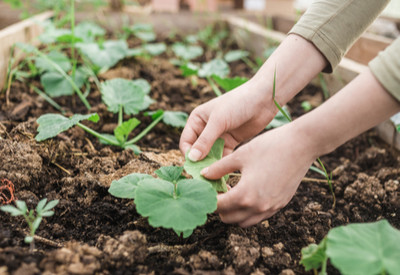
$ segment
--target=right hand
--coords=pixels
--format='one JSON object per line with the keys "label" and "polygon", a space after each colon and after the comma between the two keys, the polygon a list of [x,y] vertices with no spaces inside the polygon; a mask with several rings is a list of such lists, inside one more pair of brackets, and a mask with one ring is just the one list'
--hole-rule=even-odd
{"label": "right hand", "polygon": [[194,161],[202,160],[209,152],[212,146],[217,139],[221,137],[225,140],[224,155],[230,154],[237,145],[253,137],[263,130],[274,117],[278,110],[274,104],[272,97],[272,82],[269,89],[260,88],[260,86],[265,87],[265,83],[259,85],[254,81],[250,80],[237,88],[195,108],[189,117],[180,139],[180,150],[184,155],[190,149],[189,158]]}

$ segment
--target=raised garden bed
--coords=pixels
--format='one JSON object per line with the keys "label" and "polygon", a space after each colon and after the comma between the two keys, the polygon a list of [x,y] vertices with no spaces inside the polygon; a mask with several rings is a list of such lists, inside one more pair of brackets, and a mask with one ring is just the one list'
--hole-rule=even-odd
{"label": "raised garden bed", "polygon": [[[336,207],[332,209],[332,196],[324,178],[310,171],[289,205],[267,221],[246,229],[222,223],[217,214],[210,214],[206,225],[197,228],[189,238],[183,240],[171,230],[151,227],[136,211],[132,200],[114,198],[108,192],[111,182],[133,172],[153,174],[161,166],[182,165],[184,160],[178,149],[180,130],[164,124],[159,124],[137,144],[143,151],[137,156],[131,151],[105,145],[79,128],[72,128],[53,139],[38,143],[34,138],[37,134],[37,118],[46,113],[58,112],[32,89],[29,84],[41,87],[38,76],[28,82],[13,82],[7,106],[5,93],[0,94],[0,178],[6,178],[14,183],[16,198],[26,201],[31,209],[43,198],[60,200],[53,217],[45,218],[37,231],[36,250],[32,253],[24,242],[26,227],[22,218],[14,218],[1,212],[0,219],[0,273],[37,274],[41,273],[72,274],[204,274],[309,274],[299,264],[301,248],[321,240],[332,227],[355,222],[370,222],[386,218],[395,228],[400,228],[400,168],[400,153],[380,139],[376,131],[372,130],[347,143],[321,159],[332,173],[337,200]],[[151,84],[150,97],[156,101],[148,108],[189,112],[198,105],[216,97],[206,80],[199,78],[196,86],[190,78],[183,77],[181,71],[168,60],[174,56],[170,50],[154,58],[127,58],[119,62],[108,71],[99,75],[99,80],[103,81],[118,77],[133,79],[143,78]],[[184,36],[181,32],[172,39],[168,29],[170,24],[187,33],[193,33],[211,19],[188,20],[188,15],[161,16],[151,18],[159,34],[157,40],[166,42],[168,47]],[[117,117],[109,112],[101,99],[100,91],[91,83],[91,92],[87,98],[92,107],[90,111],[98,113],[101,118],[98,124],[90,124],[96,131],[112,133]],[[322,91],[317,86],[310,85],[288,104],[292,115],[298,117],[304,113],[301,103],[308,100],[314,108],[322,102]],[[254,34],[251,45],[257,45],[255,37],[264,37],[246,23],[244,28],[229,20],[231,34],[221,42],[221,50],[238,49],[240,39],[235,34]],[[55,102],[67,109],[67,114],[88,112],[77,97],[58,97]],[[253,72],[243,61],[236,61],[230,64],[232,76],[252,77]],[[152,120],[140,113],[138,117],[142,122],[137,131],[144,129]],[[215,57],[215,51],[208,50],[197,61],[205,62]],[[141,41],[129,40],[130,47],[139,46]],[[283,34],[273,33],[272,39],[279,41]],[[329,275],[339,272],[330,266]],[[228,182],[234,186],[237,177]]]}

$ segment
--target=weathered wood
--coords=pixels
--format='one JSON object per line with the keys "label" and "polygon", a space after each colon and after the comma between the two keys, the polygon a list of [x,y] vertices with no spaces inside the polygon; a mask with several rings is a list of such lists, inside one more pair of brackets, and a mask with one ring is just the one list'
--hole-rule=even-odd
{"label": "weathered wood", "polygon": [[[256,55],[261,57],[265,49],[277,42],[281,42],[286,36],[284,33],[268,30],[264,27],[245,19],[232,16],[227,16],[225,19],[231,27],[231,31],[239,45],[245,49],[251,51]],[[367,66],[345,56],[332,74],[324,74],[324,78],[326,81],[329,88],[329,92],[333,95],[356,77],[362,72],[368,69]],[[400,135],[396,131],[394,125],[389,121],[385,121],[376,127],[379,136],[389,144],[400,150]],[[371,53],[373,48],[375,51],[375,56],[382,48],[388,46],[384,43],[389,42],[384,39],[374,40],[374,42],[371,51],[364,51],[364,53],[368,52],[368,58],[372,58],[374,57]],[[369,35],[361,42],[364,48],[368,48],[368,41],[369,41],[375,38]],[[316,80],[313,82],[318,85],[320,81]]]}
{"label": "weathered wood", "polygon": [[13,45],[17,42],[33,42],[42,31],[43,30],[39,23],[44,21],[49,18],[54,14],[51,12],[46,12],[35,16],[29,19],[24,20],[20,22],[7,27],[0,31],[0,42],[1,40],[0,49],[0,90],[2,90],[6,82],[6,76],[9,62],[10,58],[10,52]]}

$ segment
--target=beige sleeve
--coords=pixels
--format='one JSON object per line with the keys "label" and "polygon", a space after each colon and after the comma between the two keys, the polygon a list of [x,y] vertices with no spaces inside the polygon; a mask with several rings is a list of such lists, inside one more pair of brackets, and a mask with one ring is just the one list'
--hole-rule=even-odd
{"label": "beige sleeve", "polygon": [[400,102],[400,38],[397,38],[392,44],[383,51],[378,54],[369,64],[370,69],[375,76],[388,92],[394,96]]}
{"label": "beige sleeve", "polygon": [[339,63],[346,52],[355,41],[366,29],[386,6],[389,0],[316,0],[307,10],[305,14],[301,17],[299,21],[292,29],[289,33],[294,33],[299,35],[310,41],[316,46],[329,62],[328,67],[324,69],[324,72],[331,72]]}

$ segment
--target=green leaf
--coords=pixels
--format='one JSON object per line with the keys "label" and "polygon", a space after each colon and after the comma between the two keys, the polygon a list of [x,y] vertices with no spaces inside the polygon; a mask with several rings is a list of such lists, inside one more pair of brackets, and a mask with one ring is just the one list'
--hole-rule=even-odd
{"label": "green leaf", "polygon": [[165,166],[167,167],[162,167],[159,169],[155,171],[156,175],[160,178],[167,181],[174,182],[178,181],[178,180],[182,179],[182,177],[183,167],[171,166]]}
{"label": "green leaf", "polygon": [[36,217],[32,225],[31,233],[32,231],[32,233],[36,232],[36,231],[38,228],[42,220],[42,217]]}
{"label": "green leaf", "polygon": [[187,61],[188,60],[192,60],[197,58],[202,55],[204,51],[203,51],[202,47],[198,46],[188,46],[181,43],[176,43],[172,45],[172,49],[175,55],[180,58]]}
{"label": "green leaf", "polygon": [[167,48],[165,43],[154,43],[152,44],[147,44],[143,46],[143,49],[150,54],[150,55],[155,56],[159,55],[165,52]]}
{"label": "green leaf", "polygon": [[54,215],[54,211],[44,211],[46,212],[42,212],[40,216],[45,217],[49,217]]}
{"label": "green leaf", "polygon": [[71,31],[68,29],[59,29],[54,26],[54,24],[53,24],[46,26],[44,33],[43,33],[39,36],[39,40],[44,44],[48,44],[55,43],[57,40],[57,38],[62,36],[65,35],[71,34]]}
{"label": "green leaf", "polygon": [[227,78],[222,78],[215,75],[214,74],[213,78],[219,86],[220,86],[227,92],[236,88],[248,81],[248,78],[241,77]]}
{"label": "green leaf", "polygon": [[153,177],[146,174],[134,173],[123,177],[116,181],[112,181],[110,188],[108,190],[109,193],[114,196],[119,198],[123,198],[134,199],[135,197],[135,191],[138,184],[141,180],[148,179],[153,179]]}
{"label": "green leaf", "polygon": [[59,114],[47,114],[43,115],[36,120],[39,125],[38,130],[38,135],[34,138],[38,141],[40,141],[57,136],[60,133],[67,130],[75,125],[79,122],[83,120],[88,120],[96,122],[100,119],[96,112],[92,114],[84,115],[76,114],[69,118],[63,116]]}
{"label": "green leaf", "polygon": [[59,202],[59,200],[53,200],[49,202],[48,203],[43,209],[43,211],[48,211],[54,208]]}
{"label": "green leaf", "polygon": [[179,128],[181,128],[185,127],[187,119],[188,119],[188,114],[184,112],[176,111],[164,111],[163,122],[168,125]]}
{"label": "green leaf", "polygon": [[133,84],[136,86],[140,87],[140,88],[145,94],[149,94],[151,89],[151,86],[147,80],[143,79],[134,79],[136,80],[132,80]]}
{"label": "green leaf", "polygon": [[201,170],[209,166],[218,160],[222,158],[224,146],[224,139],[217,139],[210,151],[208,155],[202,160],[196,162],[192,162],[188,157],[189,151],[186,155],[184,167],[187,173],[191,175],[194,179],[198,179],[206,181],[210,183],[217,192],[227,192],[226,179],[222,178],[218,180],[210,180],[205,178],[200,174]]}
{"label": "green leaf", "polygon": [[360,274],[367,275],[384,274],[383,271],[389,274],[398,274],[400,267],[400,247],[399,243],[400,237],[400,231],[394,228],[385,219],[374,223],[356,224],[352,224],[335,228],[330,231],[327,236],[327,248],[326,253],[330,259],[330,262],[343,274]]}
{"label": "green leaf", "polygon": [[116,128],[114,130],[114,135],[118,141],[122,144],[125,143],[129,135],[140,123],[140,121],[139,120],[135,118],[132,118],[127,121],[124,122]]}
{"label": "green leaf", "polygon": [[4,205],[6,206],[1,206],[0,209],[1,210],[3,211],[11,214],[11,216],[19,216],[25,214],[25,212],[21,212],[21,210],[11,205]]}
{"label": "green leaf", "polygon": [[120,106],[122,106],[125,114],[136,114],[140,111],[148,108],[148,107],[152,102],[151,98],[146,97],[147,88],[144,88],[143,81],[137,82],[120,78],[116,78],[111,80],[106,81],[101,84],[101,88],[102,98],[105,103],[108,107],[108,110],[114,113],[118,113]]}
{"label": "green leaf", "polygon": [[75,28],[74,32],[75,36],[76,36],[82,39],[86,42],[93,42],[97,36],[104,36],[106,33],[106,31],[98,25],[92,22],[80,22]]}
{"label": "green leaf", "polygon": [[[267,129],[277,128],[289,123],[290,123],[285,116],[281,111],[278,111],[278,112],[274,118],[266,128]],[[285,106],[282,107],[282,108],[289,117],[290,117],[289,111],[287,107]]]}
{"label": "green leaf", "polygon": [[193,75],[197,75],[200,68],[196,65],[192,63],[188,62],[190,63],[185,64],[180,66],[180,70],[182,71],[182,75],[186,77],[189,76]]}
{"label": "green leaf", "polygon": [[[51,51],[47,56],[50,60],[57,64],[62,70],[66,72],[70,71],[72,67],[71,63],[69,59],[64,53],[57,51]],[[51,72],[56,71],[56,70],[53,65],[49,63],[46,59],[40,56],[35,58],[35,64],[38,69],[42,72]]]}
{"label": "green leaf", "polygon": [[[50,71],[45,73],[41,77],[41,83],[44,87],[44,91],[51,97],[55,97],[72,95],[74,94],[74,90],[70,82],[62,75],[56,71]],[[86,73],[82,68],[78,68],[75,73],[75,77],[73,80],[78,88],[82,87],[88,77]]]}
{"label": "green leaf", "polygon": [[249,52],[244,50],[232,50],[228,52],[227,52],[224,57],[224,60],[229,63],[235,61],[239,60],[245,57],[249,56]]}
{"label": "green leaf", "polygon": [[215,59],[203,64],[201,68],[198,72],[199,77],[210,77],[214,75],[224,78],[229,74],[230,70],[228,64],[224,61],[220,59]]}
{"label": "green leaf", "polygon": [[23,201],[17,200],[16,203],[17,208],[22,212],[20,213],[24,213],[25,214],[28,210],[27,206],[25,202],[26,201]]}
{"label": "green leaf", "polygon": [[119,61],[126,57],[128,52],[128,46],[125,40],[108,40],[103,43],[101,48],[98,43],[77,43],[76,47],[81,50],[84,55],[87,56],[92,63],[101,68],[109,68],[115,65]]}
{"label": "green leaf", "polygon": [[144,49],[145,48],[139,47],[135,48],[129,49],[127,51],[126,57],[131,57],[144,55],[145,52]]}
{"label": "green leaf", "polygon": [[149,217],[149,224],[155,227],[171,228],[176,232],[184,232],[187,238],[189,231],[205,223],[207,219],[207,214],[215,211],[217,206],[217,194],[210,184],[201,180],[189,179],[181,180],[177,183],[176,194],[174,194],[174,186],[171,182],[159,179],[146,179],[139,182],[136,189],[135,200],[136,208],[138,213],[145,217]]}
{"label": "green leaf", "polygon": [[129,145],[124,145],[123,147],[124,149],[128,149],[133,151],[135,155],[139,155],[141,152],[140,148],[137,145],[133,144],[127,144]]}
{"label": "green leaf", "polygon": [[153,32],[153,26],[151,24],[141,23],[136,23],[130,27],[129,30],[134,33],[139,32]]}
{"label": "green leaf", "polygon": [[301,101],[301,106],[305,112],[307,112],[311,110],[312,108],[312,106],[310,102],[308,101],[303,101],[302,103]]}
{"label": "green leaf", "polygon": [[138,31],[140,32],[135,32],[134,35],[140,39],[146,42],[150,42],[155,40],[156,38],[156,34],[152,31]]}
{"label": "green leaf", "polygon": [[303,265],[304,266],[306,271],[308,271],[312,269],[318,269],[327,261],[326,248],[326,239],[323,239],[320,244],[316,245],[317,244],[311,244],[308,246],[304,248],[302,248],[301,253],[302,257],[299,263]]}
{"label": "green leaf", "polygon": [[24,242],[27,243],[32,243],[34,239],[35,238],[31,236],[27,236],[24,238]]}
{"label": "green leaf", "polygon": [[41,213],[43,210],[43,209],[47,202],[47,198],[45,198],[40,201],[39,202],[36,207],[36,211],[37,213]]}
{"label": "green leaf", "polygon": [[70,33],[71,34],[65,34],[57,37],[56,41],[59,42],[63,43],[74,44],[80,42],[84,42],[82,41],[84,40],[79,37],[75,36]]}

